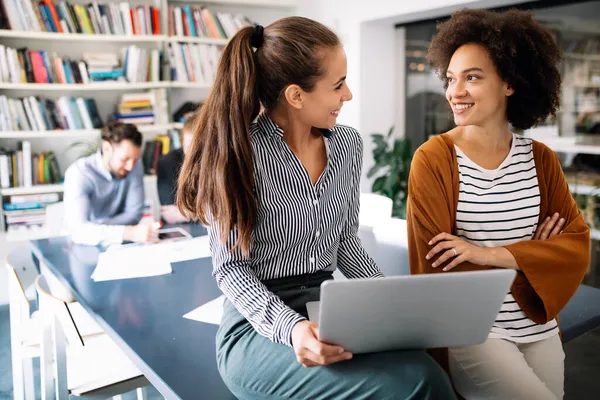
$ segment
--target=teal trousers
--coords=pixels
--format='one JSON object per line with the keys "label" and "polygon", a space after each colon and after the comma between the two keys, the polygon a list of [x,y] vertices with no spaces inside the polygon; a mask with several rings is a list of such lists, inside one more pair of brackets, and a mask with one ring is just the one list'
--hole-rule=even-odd
{"label": "teal trousers", "polygon": [[[222,320],[216,339],[218,368],[225,383],[233,394],[239,399],[350,399],[354,400],[369,399],[386,399],[443,400],[456,398],[448,377],[435,361],[423,351],[393,351],[365,354],[357,354],[350,360],[322,367],[305,368],[297,361],[293,348],[275,343],[257,333],[249,323],[230,302],[225,300]],[[305,302],[319,300],[320,283],[331,278],[331,274],[317,274],[283,279],[264,283],[291,308],[306,316]]]}

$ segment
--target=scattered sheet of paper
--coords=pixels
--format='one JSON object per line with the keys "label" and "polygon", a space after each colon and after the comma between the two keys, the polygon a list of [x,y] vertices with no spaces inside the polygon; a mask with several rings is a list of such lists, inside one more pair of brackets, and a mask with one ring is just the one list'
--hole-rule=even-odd
{"label": "scattered sheet of paper", "polygon": [[195,238],[186,240],[168,241],[150,245],[129,245],[109,247],[107,251],[100,254],[97,266],[91,277],[95,281],[101,281],[154,276],[172,273],[171,263],[203,258],[211,256],[208,235]]}
{"label": "scattered sheet of paper", "polygon": [[102,281],[155,276],[167,274],[172,272],[171,264],[167,254],[151,246],[133,246],[114,249],[110,249],[100,254],[97,265],[91,277],[95,282]]}
{"label": "scattered sheet of paper", "polygon": [[220,324],[223,312],[223,308],[224,296],[222,295],[215,299],[204,304],[183,316],[185,318],[197,321],[202,322],[218,325]]}
{"label": "scattered sheet of paper", "polygon": [[168,258],[171,263],[203,258],[211,257],[211,255],[208,236],[202,236],[196,238],[171,242],[160,243],[153,246],[160,246],[164,251],[168,253]]}

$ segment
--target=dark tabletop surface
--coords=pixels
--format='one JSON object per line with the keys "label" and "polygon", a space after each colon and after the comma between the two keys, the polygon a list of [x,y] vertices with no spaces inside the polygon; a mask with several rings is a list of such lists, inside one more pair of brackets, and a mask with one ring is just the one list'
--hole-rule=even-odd
{"label": "dark tabletop surface", "polygon": [[[221,295],[212,274],[211,258],[191,260],[172,264],[173,273],[161,276],[99,282],[94,282],[90,277],[96,265],[101,248],[74,244],[64,237],[32,241],[33,255],[42,261],[65,284],[73,290],[74,297],[89,311],[157,389],[168,399],[234,399],[224,384],[217,370],[215,348],[216,325],[185,319],[181,317],[197,307]],[[206,229],[199,225],[180,225],[195,236],[206,235]]]}

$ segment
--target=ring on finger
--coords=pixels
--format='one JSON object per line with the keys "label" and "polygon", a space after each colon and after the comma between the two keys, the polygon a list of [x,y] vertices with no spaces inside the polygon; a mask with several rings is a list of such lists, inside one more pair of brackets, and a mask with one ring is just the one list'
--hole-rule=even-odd
{"label": "ring on finger", "polygon": [[458,256],[457,255],[457,252],[455,248],[452,248],[453,254],[454,252],[454,257]]}

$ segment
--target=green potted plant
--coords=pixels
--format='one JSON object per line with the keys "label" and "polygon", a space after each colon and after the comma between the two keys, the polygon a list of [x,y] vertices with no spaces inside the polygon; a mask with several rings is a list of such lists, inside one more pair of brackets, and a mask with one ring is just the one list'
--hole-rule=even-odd
{"label": "green potted plant", "polygon": [[372,192],[386,196],[393,200],[393,217],[406,219],[406,205],[408,194],[408,181],[412,156],[410,139],[406,138],[394,138],[393,133],[393,125],[386,135],[375,133],[371,135],[373,142],[373,153],[374,164],[367,173],[367,177],[370,178],[377,176],[372,185]]}

